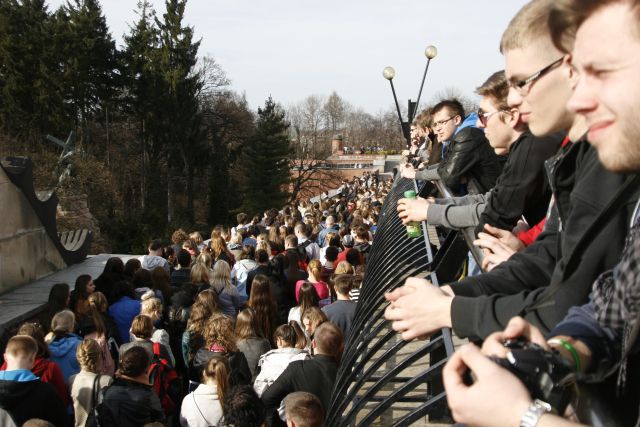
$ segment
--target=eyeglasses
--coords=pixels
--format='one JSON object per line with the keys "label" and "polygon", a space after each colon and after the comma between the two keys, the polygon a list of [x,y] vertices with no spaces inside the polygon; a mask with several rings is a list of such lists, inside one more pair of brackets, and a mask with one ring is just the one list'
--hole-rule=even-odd
{"label": "eyeglasses", "polygon": [[562,64],[564,57],[562,57],[557,60],[533,74],[526,78],[522,80],[512,81],[514,80],[509,80],[508,83],[509,87],[514,89],[520,96],[525,96],[529,93],[532,82],[533,83],[552,70],[561,64]]}
{"label": "eyeglasses", "polygon": [[480,122],[483,126],[486,126],[489,119],[489,118],[495,114],[500,113],[508,113],[508,111],[503,110],[499,110],[491,112],[485,112],[481,109],[477,111],[478,118]]}
{"label": "eyeglasses", "polygon": [[438,121],[433,123],[433,128],[436,128],[443,125],[448,122],[455,118],[457,116],[453,116],[445,120]]}

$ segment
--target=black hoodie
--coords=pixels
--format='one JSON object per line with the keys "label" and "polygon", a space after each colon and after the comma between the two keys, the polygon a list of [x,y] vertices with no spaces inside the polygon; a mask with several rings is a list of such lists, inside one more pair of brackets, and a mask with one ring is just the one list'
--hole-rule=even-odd
{"label": "black hoodie", "polygon": [[37,418],[49,421],[56,426],[64,427],[68,425],[68,418],[64,405],[51,384],[37,380],[23,381],[0,380],[0,408],[5,411],[0,411],[0,422],[5,426],[7,419],[4,417],[8,414],[17,426],[22,426],[28,419]]}

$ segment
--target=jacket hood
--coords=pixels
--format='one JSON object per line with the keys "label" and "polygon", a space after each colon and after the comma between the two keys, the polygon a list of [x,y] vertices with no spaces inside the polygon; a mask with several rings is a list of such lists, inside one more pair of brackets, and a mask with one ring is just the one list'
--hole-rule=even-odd
{"label": "jacket hood", "polygon": [[71,353],[71,354],[75,359],[75,354],[77,343],[81,340],[77,335],[69,334],[63,338],[56,340],[52,342],[48,345],[51,355],[60,358],[67,356]]}
{"label": "jacket hood", "polygon": [[236,264],[243,267],[246,271],[252,270],[258,266],[258,263],[254,260],[248,259],[239,260]]}
{"label": "jacket hood", "polygon": [[458,127],[456,130],[456,134],[457,133],[466,128],[469,127],[477,128],[476,123],[478,119],[478,114],[475,112],[473,112],[468,115]]}
{"label": "jacket hood", "polygon": [[27,382],[12,380],[0,380],[0,407],[8,410],[12,409],[25,400],[33,393],[39,381],[37,378],[36,380],[26,381]]}
{"label": "jacket hood", "polygon": [[370,250],[371,246],[368,242],[363,242],[365,243],[361,243],[354,245],[353,249],[357,250],[357,251],[362,253],[367,252]]}
{"label": "jacket hood", "polygon": [[157,267],[163,267],[163,269],[166,262],[166,260],[165,259],[159,256],[153,255],[145,255],[142,260],[141,264],[142,268],[148,270],[152,270]]}

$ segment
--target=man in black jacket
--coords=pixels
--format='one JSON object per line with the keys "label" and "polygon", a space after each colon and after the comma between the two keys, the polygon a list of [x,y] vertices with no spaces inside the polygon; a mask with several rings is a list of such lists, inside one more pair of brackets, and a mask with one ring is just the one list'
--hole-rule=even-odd
{"label": "man in black jacket", "polygon": [[[626,191],[630,182],[627,176],[606,171],[598,160],[596,152],[585,140],[565,146],[547,165],[555,202],[550,212],[544,231],[532,245],[488,273],[465,279],[441,290],[420,279],[410,278],[406,285],[387,295],[392,303],[386,313],[387,319],[394,321],[393,327],[406,339],[427,335],[443,327],[452,327],[458,336],[482,339],[491,333],[503,329],[511,318],[519,314],[546,333],[564,317],[571,306],[587,302],[591,284],[598,274],[613,267],[621,253],[628,224],[637,195]],[[569,128],[575,117],[564,108],[571,94],[570,72],[562,64],[563,54],[551,42],[547,26],[549,2],[540,1],[524,8],[536,7],[540,10],[523,21],[518,13],[504,34],[501,46],[506,59],[506,75],[510,82],[509,105],[519,109],[534,135],[545,135]]]}
{"label": "man in black jacket", "polygon": [[312,343],[314,355],[311,359],[291,362],[284,371],[272,385],[267,388],[262,396],[263,401],[267,409],[267,425],[274,425],[278,417],[272,413],[279,407],[282,400],[290,393],[300,391],[312,393],[318,397],[326,412],[329,404],[338,368],[338,362],[343,352],[343,335],[341,330],[331,322],[325,322],[316,329]]}
{"label": "man in black jacket", "polygon": [[425,180],[441,180],[454,194],[459,195],[467,193],[474,194],[483,194],[493,187],[500,172],[500,166],[496,155],[484,136],[482,131],[470,125],[476,122],[474,113],[465,119],[465,111],[458,100],[444,100],[432,107],[433,126],[439,141],[443,141],[443,158],[437,167],[433,166],[417,172],[410,166],[404,166],[401,172],[403,177]]}

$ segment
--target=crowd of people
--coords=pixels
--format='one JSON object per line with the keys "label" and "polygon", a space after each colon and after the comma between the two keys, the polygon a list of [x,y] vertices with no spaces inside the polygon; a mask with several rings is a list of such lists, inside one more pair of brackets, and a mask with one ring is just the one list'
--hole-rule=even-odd
{"label": "crowd of people", "polygon": [[[480,270],[438,287],[421,278],[410,278],[386,294],[386,317],[404,340],[424,339],[446,326],[473,343],[461,347],[444,367],[443,378],[452,415],[460,423],[483,426],[567,426],[589,421],[577,407],[597,400],[618,425],[640,425],[639,354],[639,208],[640,133],[634,113],[640,111],[640,2],[636,0],[532,0],[515,15],[499,42],[506,66],[486,78],[477,90],[480,110],[470,113],[456,99],[446,99],[423,111],[412,125],[412,144],[399,171],[403,178],[442,182],[454,197],[438,197],[434,186],[427,185],[423,197],[399,199],[397,212],[404,224],[421,221],[451,229],[474,227],[483,256]],[[216,226],[206,241],[199,232],[176,231],[168,242],[153,240],[142,259],[109,258],[100,277],[79,276],[72,292],[67,284],[55,285],[39,321],[25,323],[7,343],[0,375],[0,417],[3,425],[20,425],[35,417],[57,425],[262,425],[322,425],[345,341],[349,334],[382,203],[391,186],[377,174],[366,174],[343,184],[337,197],[272,209],[257,217],[239,214],[234,227]],[[516,364],[516,349],[544,353],[544,362],[528,362],[531,373],[569,371],[561,380],[546,376],[544,387],[597,384],[593,400],[573,398],[567,408],[554,407],[504,365]]]}
{"label": "crowd of people", "polygon": [[376,231],[377,216],[392,182],[372,173],[344,182],[337,196],[314,203],[304,201],[252,218],[241,212],[234,227],[215,226],[206,241],[198,232],[175,231],[169,240],[151,240],[146,256],[129,258],[109,257],[100,276],[79,275],[72,290],[65,282],[52,286],[46,307],[36,320],[22,324],[6,345],[0,380],[0,425],[109,426],[201,426],[322,425],[346,338],[350,332],[370,245]]}
{"label": "crowd of people", "polygon": [[[389,303],[384,314],[404,339],[425,338],[446,326],[473,342],[456,351],[443,372],[449,406],[456,421],[473,426],[561,426],[602,421],[604,412],[610,425],[640,425],[638,312],[639,278],[638,206],[640,158],[640,133],[635,115],[640,109],[636,95],[640,89],[640,2],[633,0],[532,0],[515,15],[499,42],[506,66],[479,85],[480,110],[469,115],[456,100],[444,100],[418,116],[412,130],[414,141],[400,172],[403,177],[442,182],[455,196],[438,198],[434,191],[416,199],[401,199],[396,209],[403,222],[423,221],[453,229],[476,227],[476,244],[483,250],[482,271],[438,287],[423,279],[411,278],[385,295]],[[570,392],[569,406],[559,404],[552,395],[562,389]]]}

